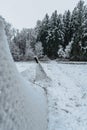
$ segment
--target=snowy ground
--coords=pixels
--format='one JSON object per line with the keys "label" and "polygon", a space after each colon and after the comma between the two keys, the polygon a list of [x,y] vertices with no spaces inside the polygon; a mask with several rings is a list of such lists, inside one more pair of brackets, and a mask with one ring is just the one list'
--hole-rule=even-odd
{"label": "snowy ground", "polygon": [[48,81],[42,80],[36,83],[34,82],[35,78],[36,68],[37,68],[36,63],[32,62],[25,62],[27,63],[22,62],[16,63],[19,72],[22,72],[22,75],[27,79],[32,82],[36,85],[38,84],[43,87],[43,86],[46,87],[48,99],[48,130],[87,130],[87,89],[87,64],[69,64],[59,63],[55,61],[51,61],[48,63],[41,63],[44,69],[48,76],[51,80]]}

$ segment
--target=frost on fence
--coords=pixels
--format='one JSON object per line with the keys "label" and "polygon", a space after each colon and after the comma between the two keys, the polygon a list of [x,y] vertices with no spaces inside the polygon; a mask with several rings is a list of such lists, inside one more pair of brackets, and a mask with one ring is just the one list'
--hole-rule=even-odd
{"label": "frost on fence", "polygon": [[35,57],[35,59],[37,63],[36,70],[36,74],[35,81],[44,80],[44,79],[48,79],[47,75],[39,61],[37,57]]}
{"label": "frost on fence", "polygon": [[50,79],[42,66],[37,57],[35,57],[36,63],[37,63],[36,68],[35,80],[35,84],[36,83],[42,87],[43,88],[48,88],[46,87],[50,86],[51,79]]}
{"label": "frost on fence", "polygon": [[31,87],[33,86],[32,83],[26,81],[22,78],[18,72],[11,56],[10,53],[9,49],[7,45],[7,40],[5,35],[3,22],[0,19],[0,130],[46,130],[47,126],[47,109],[46,98],[44,92],[41,88]]}

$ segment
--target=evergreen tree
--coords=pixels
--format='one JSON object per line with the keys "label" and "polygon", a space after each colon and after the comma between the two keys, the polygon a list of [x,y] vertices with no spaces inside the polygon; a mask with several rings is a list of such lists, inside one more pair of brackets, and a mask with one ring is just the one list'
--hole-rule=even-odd
{"label": "evergreen tree", "polygon": [[87,6],[85,6],[85,19],[83,25],[84,29],[83,27],[83,34],[82,45],[82,49],[84,60],[87,60]]}
{"label": "evergreen tree", "polygon": [[72,57],[77,57],[77,58],[79,61],[82,55],[82,51],[81,46],[82,48],[82,41],[83,37],[84,33],[83,35],[83,30],[84,16],[84,9],[85,11],[84,1],[80,0],[79,2],[73,11],[72,16],[72,24],[73,30],[72,28],[73,34],[73,41],[71,53],[71,57],[74,56]]}
{"label": "evergreen tree", "polygon": [[[57,17],[58,19],[57,11],[55,11],[52,15],[50,19],[50,22],[49,23],[50,27],[48,33],[47,41],[48,45],[47,53],[48,57],[52,58],[50,57],[56,57],[57,55],[58,48],[57,37]],[[57,50],[57,51],[56,52],[56,50]]]}
{"label": "evergreen tree", "polygon": [[39,38],[41,28],[42,26],[42,21],[40,20],[38,20],[36,24],[35,31],[37,36],[37,40],[39,40],[40,36]]}
{"label": "evergreen tree", "polygon": [[42,22],[39,27],[40,27],[38,30],[37,41],[43,42],[42,43],[44,55],[48,54],[47,53],[48,46],[47,41],[48,32],[49,26],[49,18],[48,14],[46,14],[44,20],[43,18]]}
{"label": "evergreen tree", "polygon": [[63,46],[65,49],[66,45],[68,45],[71,40],[72,36],[71,22],[71,14],[69,10],[67,12],[66,10],[63,16],[63,24],[64,38],[64,44]]}
{"label": "evergreen tree", "polygon": [[58,53],[59,45],[61,45],[63,41],[63,37],[62,26],[62,22],[61,21],[62,17],[60,14],[59,17],[56,10],[52,15],[50,19],[49,25],[48,38],[47,36],[48,47],[47,51],[49,51],[47,53],[48,57],[53,58],[54,58],[58,57]]}

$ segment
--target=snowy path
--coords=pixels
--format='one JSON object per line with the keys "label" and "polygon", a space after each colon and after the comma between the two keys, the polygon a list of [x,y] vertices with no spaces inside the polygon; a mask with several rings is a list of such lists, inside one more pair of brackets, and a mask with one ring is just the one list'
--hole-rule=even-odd
{"label": "snowy path", "polygon": [[[86,69],[87,71],[87,65],[78,65],[60,64],[56,63],[58,62],[53,61],[49,63],[42,63],[43,67],[47,74],[52,80],[49,84],[50,84],[50,87],[47,88],[48,98],[48,105],[49,117],[48,130],[87,130],[87,91],[87,74]],[[35,77],[35,64],[33,63],[28,64],[27,62],[28,66],[26,67],[22,64],[21,63],[19,69],[21,69],[21,65],[23,65],[22,67],[23,70],[28,67],[28,71],[31,73],[32,77]],[[41,81],[40,83],[43,87],[44,81]],[[27,78],[27,71],[24,76]],[[32,80],[31,76],[30,78],[29,76],[28,79]],[[31,69],[32,68],[34,69]],[[47,84],[48,86],[48,83]]]}

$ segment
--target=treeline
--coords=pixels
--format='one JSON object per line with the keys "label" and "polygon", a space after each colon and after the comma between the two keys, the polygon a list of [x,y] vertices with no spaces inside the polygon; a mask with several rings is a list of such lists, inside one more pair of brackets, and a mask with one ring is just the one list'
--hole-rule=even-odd
{"label": "treeline", "polygon": [[47,13],[42,21],[38,20],[35,28],[33,29],[22,29],[22,31],[17,30],[13,28],[8,24],[7,25],[7,29],[6,31],[10,47],[11,52],[13,56],[14,60],[18,61],[23,60],[29,60],[33,59],[34,55],[36,55],[40,58],[49,57],[47,58],[53,59],[57,58],[82,61],[87,61],[87,7],[84,2],[85,1],[80,0],[72,12],[66,10],[64,14],[57,14],[57,11],[54,11],[51,16],[50,18],[48,14]]}

